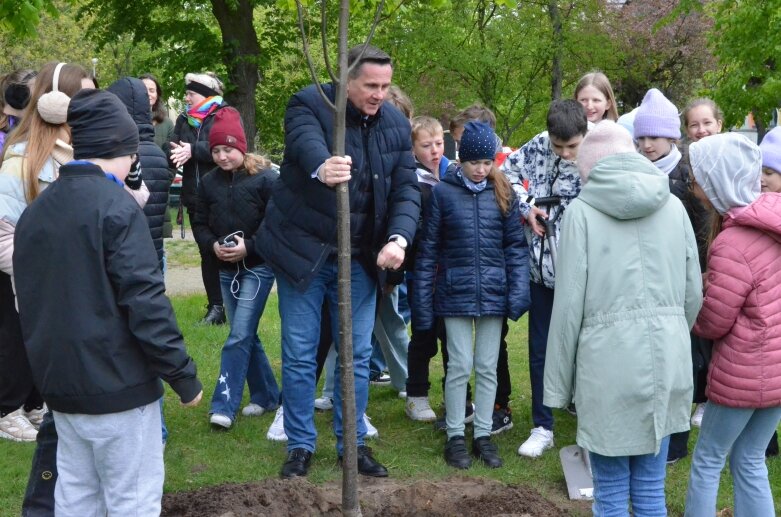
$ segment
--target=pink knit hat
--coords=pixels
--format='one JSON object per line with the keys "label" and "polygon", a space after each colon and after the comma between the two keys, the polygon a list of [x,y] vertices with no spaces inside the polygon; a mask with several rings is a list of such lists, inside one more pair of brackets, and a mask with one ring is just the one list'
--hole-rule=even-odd
{"label": "pink knit hat", "polygon": [[577,165],[582,181],[586,182],[590,172],[601,159],[616,154],[637,152],[631,137],[626,129],[609,119],[605,119],[596,124],[586,135],[579,148],[577,159]]}
{"label": "pink knit hat", "polygon": [[681,139],[681,133],[680,129],[681,123],[677,108],[657,88],[652,88],[646,94],[635,116],[634,125],[634,139],[643,137]]}

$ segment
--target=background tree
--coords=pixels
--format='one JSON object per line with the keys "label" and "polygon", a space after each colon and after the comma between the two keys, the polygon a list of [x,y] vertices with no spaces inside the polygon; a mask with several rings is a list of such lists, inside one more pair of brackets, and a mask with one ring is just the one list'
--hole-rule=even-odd
{"label": "background tree", "polygon": [[714,5],[715,26],[709,37],[719,68],[709,76],[715,84],[712,90],[713,97],[724,111],[728,125],[740,125],[747,114],[753,113],[760,142],[774,116],[781,97],[781,75],[779,51],[781,47],[781,0],[768,0],[760,2],[751,2],[732,0],[722,0]]}
{"label": "background tree", "polygon": [[663,91],[668,98],[680,108],[703,87],[703,75],[715,66],[715,60],[708,47],[707,35],[713,26],[713,18],[703,9],[679,9],[679,0],[646,0],[628,2],[620,6],[610,9],[606,24],[614,38],[613,46],[619,56],[616,68],[608,72],[614,87],[621,112],[628,112],[639,105],[648,89],[655,87]]}
{"label": "background tree", "polygon": [[28,37],[34,36],[42,15],[57,16],[57,9],[54,0],[0,0],[0,28],[8,30],[17,36]]}

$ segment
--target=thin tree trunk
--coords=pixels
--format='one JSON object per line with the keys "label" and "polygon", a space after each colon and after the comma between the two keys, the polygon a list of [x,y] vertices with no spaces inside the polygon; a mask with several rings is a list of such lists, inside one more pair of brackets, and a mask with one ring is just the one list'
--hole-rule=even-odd
{"label": "thin tree trunk", "polygon": [[256,116],[255,93],[259,78],[258,62],[261,52],[253,22],[253,2],[249,0],[212,0],[212,11],[220,26],[226,65],[228,69],[228,81],[232,88],[226,95],[226,100],[240,112],[247,139],[248,151],[254,151],[256,128]]}
{"label": "thin tree trunk", "polygon": [[[349,182],[344,182],[337,187],[338,261],[338,298],[340,329],[340,341],[339,348],[342,402],[343,453],[342,510],[344,516],[361,516],[361,511],[357,491],[358,478],[357,461],[356,403],[354,382],[351,286],[351,255]],[[345,156],[345,146],[348,64],[348,29],[350,10],[350,0],[341,0],[339,13],[338,70],[339,79],[336,86],[334,135],[333,154],[337,156]]]}

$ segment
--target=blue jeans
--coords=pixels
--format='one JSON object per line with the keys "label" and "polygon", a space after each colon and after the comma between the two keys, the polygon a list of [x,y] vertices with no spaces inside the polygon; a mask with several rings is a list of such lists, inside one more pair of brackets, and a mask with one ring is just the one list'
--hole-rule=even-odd
{"label": "blue jeans", "polygon": [[734,517],[771,517],[775,515],[773,499],[768,480],[768,473],[765,461],[765,449],[781,418],[781,407],[758,409],[725,407],[709,401],[704,412],[702,424],[692,460],[685,512],[686,517],[713,516],[716,512],[716,504],[721,471],[729,454],[734,491]]}
{"label": "blue jeans", "polygon": [[552,409],[543,404],[544,381],[544,371],[548,336],[553,304],[554,290],[530,281],[531,305],[528,324],[529,336],[529,361],[532,401],[532,419],[534,427],[542,427],[548,430],[553,430],[553,421]]}
{"label": "blue jeans", "polygon": [[[393,387],[400,392],[406,390],[408,345],[410,340],[407,330],[407,326],[398,309],[399,289],[397,285],[389,294],[381,297],[374,327],[374,336],[373,345],[377,344],[373,351],[372,362],[374,361],[374,355],[379,348],[387,366]],[[371,377],[375,373],[372,364]]]}
{"label": "blue jeans", "polygon": [[274,282],[273,272],[266,266],[258,266],[248,269],[242,268],[238,274],[220,270],[220,281],[225,309],[230,326],[230,333],[222,349],[220,373],[212,399],[210,413],[219,413],[234,420],[241,402],[245,381],[250,389],[250,401],[268,410],[273,410],[278,406],[279,390],[274,374],[257,333],[260,318],[262,314],[270,291]]}
{"label": "blue jeans", "polygon": [[665,503],[665,489],[666,461],[669,442],[669,436],[662,440],[659,453],[631,456],[609,457],[589,452],[594,485],[594,500],[592,508],[594,517],[629,517],[629,500],[631,499],[633,515],[637,517],[663,517],[667,515]]}
{"label": "blue jeans", "polygon": [[[288,438],[288,451],[299,447],[314,453],[317,433],[314,423],[314,410],[313,401],[315,397],[316,357],[319,339],[323,299],[328,296],[333,333],[333,339],[338,351],[339,339],[337,276],[337,262],[332,256],[326,261],[304,293],[300,292],[282,276],[277,280],[282,340],[282,381],[284,413],[284,428]],[[353,361],[355,388],[357,431],[357,444],[363,446],[366,430],[363,418],[368,398],[369,374],[369,362],[372,351],[371,339],[375,316],[376,296],[376,283],[356,260],[352,260],[351,269],[352,320],[353,332]],[[341,454],[343,449],[342,430],[342,402],[339,361],[337,361],[334,377],[334,411],[333,426],[337,441],[337,453]]]}

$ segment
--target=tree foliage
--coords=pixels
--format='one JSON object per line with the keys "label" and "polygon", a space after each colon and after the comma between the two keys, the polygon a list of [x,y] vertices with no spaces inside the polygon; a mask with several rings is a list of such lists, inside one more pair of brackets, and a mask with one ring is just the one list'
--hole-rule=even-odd
{"label": "tree foliage", "polygon": [[781,15],[781,0],[768,0],[757,2],[734,0],[721,0],[715,6],[715,26],[709,38],[718,61],[718,70],[711,75],[716,83],[712,95],[724,111],[729,125],[740,123],[749,112],[753,112],[760,134],[772,119],[781,98]]}
{"label": "tree foliage", "polygon": [[42,15],[56,16],[58,11],[54,0],[0,0],[0,28],[10,31],[16,36],[28,38],[36,35],[36,29],[40,22]]}

